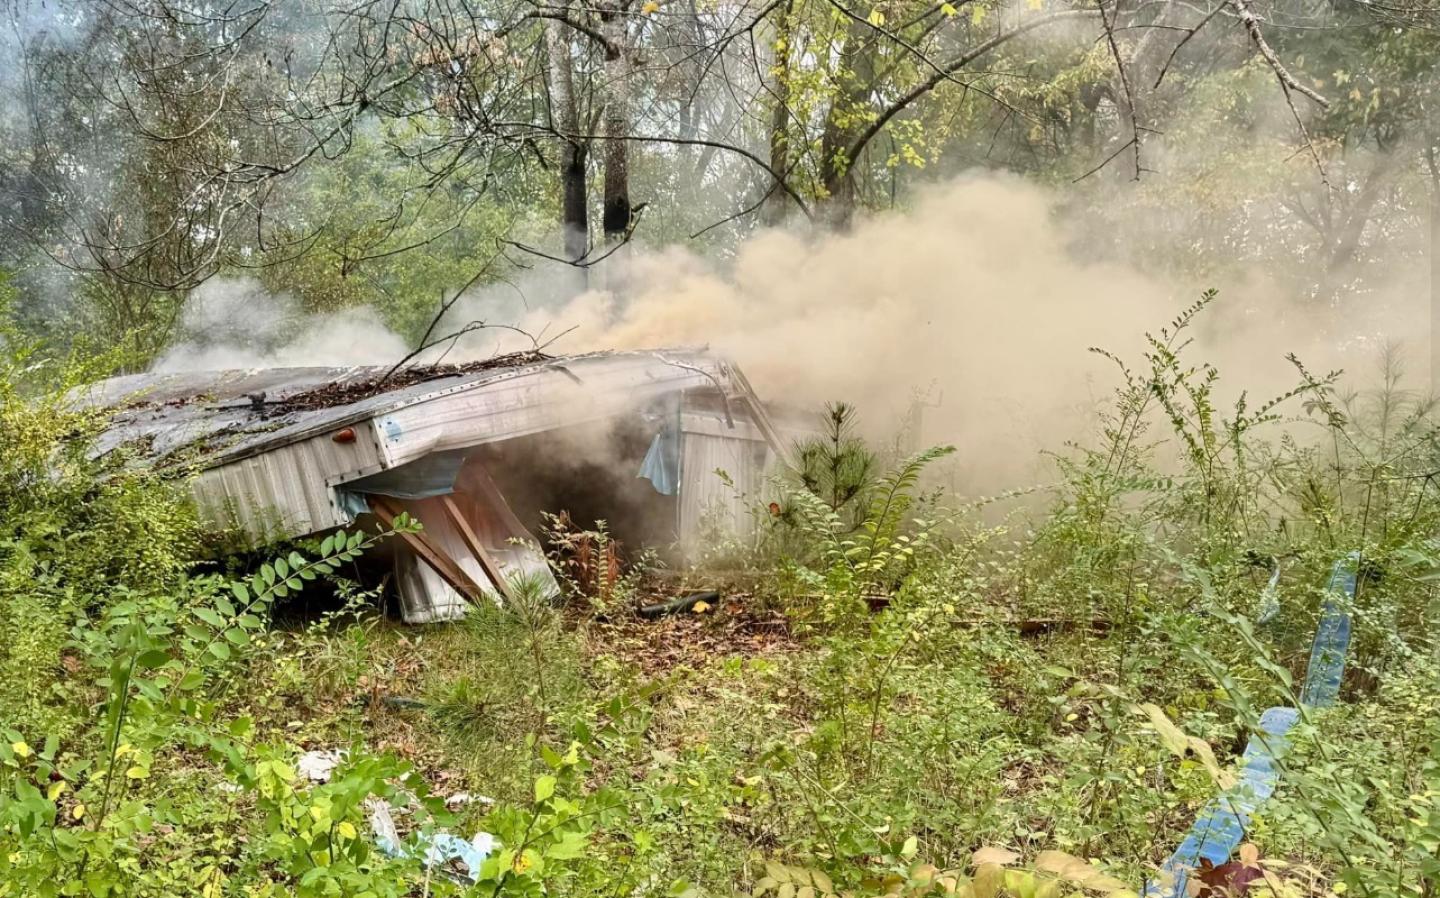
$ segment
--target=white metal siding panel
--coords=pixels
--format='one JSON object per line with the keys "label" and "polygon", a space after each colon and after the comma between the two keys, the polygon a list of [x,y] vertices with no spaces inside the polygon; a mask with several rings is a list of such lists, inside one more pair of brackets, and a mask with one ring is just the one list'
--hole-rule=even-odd
{"label": "white metal siding panel", "polygon": [[301,535],[345,524],[348,519],[336,502],[332,485],[340,473],[379,468],[379,450],[369,427],[356,427],[357,441],[347,444],[333,442],[329,433],[201,472],[191,488],[204,517],[217,526],[237,525],[257,544],[279,538]]}
{"label": "white metal siding panel", "polygon": [[[330,439],[345,419],[320,420],[282,427],[288,440],[297,428],[309,429],[308,435],[204,470],[193,483],[193,491],[203,514],[216,525],[239,525],[256,543],[328,529],[348,520],[335,499],[335,485],[413,461],[432,452],[461,448],[615,416],[660,395],[692,388],[710,389],[731,384],[730,368],[716,359],[681,352],[673,362],[647,352],[626,355],[589,357],[497,375],[415,396],[418,385],[398,392],[412,395],[401,408],[354,423],[357,441],[342,445]],[[741,532],[748,523],[748,508],[712,474],[717,466],[728,471],[745,494],[760,494],[764,449],[753,423],[736,419],[735,427],[686,413],[686,430],[705,431],[688,438],[684,469],[693,473],[691,489],[682,483],[682,533],[697,534],[706,507],[730,507],[722,517]],[[264,438],[258,433],[250,439],[258,446]]]}
{"label": "white metal siding panel", "polygon": [[[751,440],[688,432],[683,437],[680,495],[680,515],[682,544],[691,547],[718,534],[740,536],[748,534],[754,526],[752,510],[763,490],[763,471],[766,443]],[[716,469],[724,471],[732,483],[727,484]]]}
{"label": "white metal siding panel", "polygon": [[543,369],[479,388],[458,387],[376,418],[376,423],[389,467],[397,466],[432,452],[466,447],[610,417],[658,395],[690,387],[711,387],[714,383],[703,374],[676,367],[666,369],[664,376],[657,376],[654,359],[629,359],[586,369],[579,384],[559,371]]}

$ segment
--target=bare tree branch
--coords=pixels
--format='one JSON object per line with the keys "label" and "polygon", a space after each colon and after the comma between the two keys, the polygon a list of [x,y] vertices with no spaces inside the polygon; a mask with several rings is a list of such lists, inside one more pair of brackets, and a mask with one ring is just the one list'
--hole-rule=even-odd
{"label": "bare tree branch", "polygon": [[1288,71],[1264,36],[1257,17],[1251,9],[1248,0],[1229,0],[1255,45],[1282,85],[1288,91],[1298,92],[1324,108],[1328,108],[1330,104],[1326,98],[1310,88],[1302,84]]}
{"label": "bare tree branch", "polygon": [[1013,39],[1038,28],[1064,21],[1091,18],[1098,12],[1090,10],[1074,10],[1051,13],[1037,16],[998,34],[938,66],[938,70],[888,105],[850,144],[847,151],[847,158],[856,159],[865,147],[895,116],[949,78],[953,74],[983,55]]}

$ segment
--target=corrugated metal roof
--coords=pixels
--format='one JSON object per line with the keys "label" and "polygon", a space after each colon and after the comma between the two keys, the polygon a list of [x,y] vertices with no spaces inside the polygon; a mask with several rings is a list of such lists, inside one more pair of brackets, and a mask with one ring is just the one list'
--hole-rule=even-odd
{"label": "corrugated metal roof", "polygon": [[[510,356],[470,365],[408,369],[391,379],[383,367],[267,369],[127,376],[100,382],[76,397],[83,406],[112,410],[109,424],[97,441],[96,452],[105,453],[126,447],[146,463],[192,470],[189,485],[203,516],[217,525],[235,527],[259,545],[278,538],[318,532],[352,521],[345,484],[423,460],[435,453],[465,451],[477,445],[623,415],[663,396],[704,394],[722,411],[726,436],[746,427],[749,440],[774,431],[743,376],[725,361],[698,349],[599,353],[568,357]],[[694,465],[741,464],[739,459],[712,454],[688,460]],[[333,439],[346,426],[355,429],[353,440]]]}
{"label": "corrugated metal roof", "polygon": [[94,449],[102,455],[126,445],[157,464],[182,456],[205,467],[221,465],[413,405],[436,395],[470,389],[544,369],[557,369],[580,378],[572,369],[592,368],[595,363],[641,357],[721,375],[729,368],[710,355],[692,350],[668,350],[652,352],[612,352],[560,357],[520,354],[467,365],[413,367],[382,381],[388,369],[379,366],[283,368],[130,375],[102,381],[77,394],[78,405],[116,409]]}

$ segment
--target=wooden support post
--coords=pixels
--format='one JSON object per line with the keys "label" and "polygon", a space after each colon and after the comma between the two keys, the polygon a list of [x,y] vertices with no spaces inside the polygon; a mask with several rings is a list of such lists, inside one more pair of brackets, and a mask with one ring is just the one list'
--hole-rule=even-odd
{"label": "wooden support post", "polygon": [[451,495],[440,496],[441,503],[451,522],[467,546],[478,561],[500,595],[508,602],[513,602],[513,597],[506,579],[499,565],[475,533]]}
{"label": "wooden support post", "polygon": [[[482,588],[450,557],[421,531],[416,533],[403,532],[396,534],[422,560],[453,588],[469,601],[478,602],[484,595]],[[387,527],[393,527],[393,522],[403,511],[387,497],[370,495],[368,499],[370,507],[379,520]]]}

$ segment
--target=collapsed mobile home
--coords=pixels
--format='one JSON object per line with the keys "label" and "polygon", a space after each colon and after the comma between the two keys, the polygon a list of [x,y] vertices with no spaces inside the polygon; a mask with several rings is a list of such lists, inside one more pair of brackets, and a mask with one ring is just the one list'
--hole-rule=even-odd
{"label": "collapsed mobile home", "polygon": [[390,542],[388,556],[403,618],[413,623],[452,619],[463,614],[467,601],[503,599],[521,578],[536,578],[546,590],[556,587],[535,536],[543,512],[567,508],[580,520],[607,519],[626,539],[687,550],[718,533],[741,533],[750,523],[750,505],[780,447],[777,432],[743,374],[728,362],[702,350],[607,352],[561,358],[526,352],[468,364],[412,367],[286,368],[147,374],[111,378],[88,389],[81,401],[110,415],[96,451],[129,453],[140,462],[185,473],[202,518],[256,546],[326,533],[339,527],[387,525],[403,512],[423,527]]}

